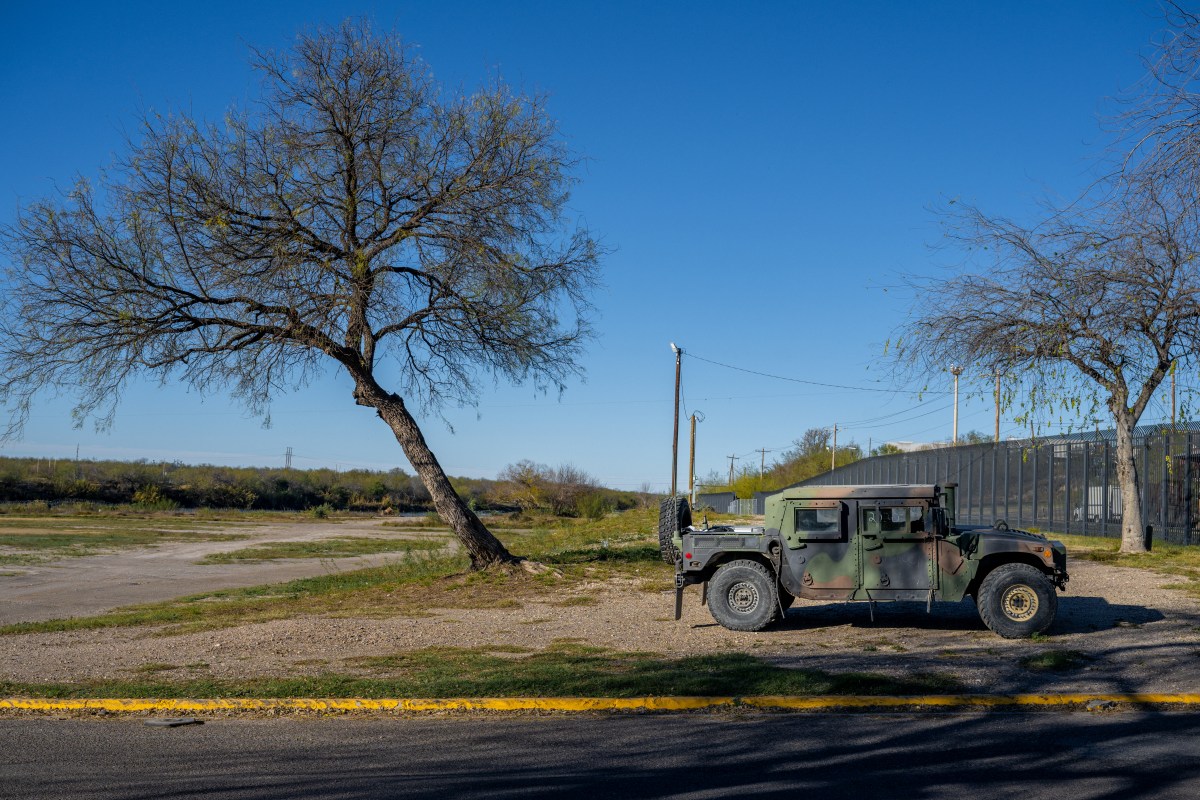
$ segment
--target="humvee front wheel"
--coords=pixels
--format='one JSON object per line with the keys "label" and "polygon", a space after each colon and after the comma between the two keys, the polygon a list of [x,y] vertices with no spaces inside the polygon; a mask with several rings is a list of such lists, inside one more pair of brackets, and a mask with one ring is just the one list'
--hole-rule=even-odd
{"label": "humvee front wheel", "polygon": [[981,585],[976,599],[980,617],[987,627],[1004,638],[1025,638],[1048,628],[1054,620],[1057,609],[1057,595],[1053,584],[1040,570],[1027,564],[1011,563],[999,566],[986,576]]}
{"label": "humvee front wheel", "polygon": [[758,631],[768,626],[777,617],[779,601],[774,577],[766,566],[756,561],[748,560],[738,560],[727,563],[717,570],[710,582],[708,597],[708,605],[713,618],[724,627],[737,631]]}

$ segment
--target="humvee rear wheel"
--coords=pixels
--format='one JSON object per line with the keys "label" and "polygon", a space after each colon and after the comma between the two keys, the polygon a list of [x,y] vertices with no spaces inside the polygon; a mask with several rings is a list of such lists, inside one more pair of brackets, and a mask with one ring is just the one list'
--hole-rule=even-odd
{"label": "humvee rear wheel", "polygon": [[683,498],[672,499],[668,498],[660,503],[658,530],[661,556],[666,563],[674,565],[679,557],[679,552],[674,543],[673,538],[677,530],[681,531],[692,524],[691,511],[688,500]]}
{"label": "humvee rear wheel", "polygon": [[779,599],[774,578],[769,569],[761,563],[750,560],[736,560],[728,563],[717,570],[710,582],[708,601],[710,612],[715,620],[728,629],[739,631],[760,631],[774,621],[778,613]]}
{"label": "humvee rear wheel", "polygon": [[1005,638],[1024,638],[1045,630],[1053,623],[1057,609],[1057,595],[1051,581],[1039,570],[1027,564],[1012,563],[1001,565],[987,575],[980,588],[976,599],[980,617],[988,628]]}

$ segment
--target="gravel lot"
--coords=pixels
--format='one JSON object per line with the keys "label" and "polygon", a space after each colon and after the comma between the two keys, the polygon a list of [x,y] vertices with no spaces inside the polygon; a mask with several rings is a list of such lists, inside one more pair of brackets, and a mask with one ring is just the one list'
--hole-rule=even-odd
{"label": "gravel lot", "polygon": [[[561,605],[567,597],[547,598],[510,609],[438,610],[422,618],[358,619],[296,618],[186,635],[162,636],[149,627],[0,637],[0,679],[27,682],[133,677],[144,664],[179,666],[159,676],[172,678],[274,676],[356,671],[345,660],[437,645],[469,647],[498,644],[540,649],[564,637],[618,650],[655,652],[674,656],[731,651],[751,653],[787,666],[840,671],[868,671],[897,676],[918,673],[951,673],[971,689],[983,692],[1035,691],[1200,692],[1200,603],[1179,591],[1163,588],[1171,579],[1143,571],[1075,560],[1068,592],[1060,596],[1060,614],[1048,637],[1038,641],[1005,641],[983,628],[972,603],[936,604],[928,616],[922,603],[879,604],[872,622],[868,605],[798,601],[783,623],[758,634],[729,632],[713,623],[694,588],[687,592],[682,621],[674,622],[672,590],[648,591],[631,582],[615,581],[574,587],[568,591],[595,599],[592,605]],[[1038,672],[1020,665],[1021,658],[1049,650],[1076,650],[1088,657],[1083,666],[1062,672]],[[65,587],[74,578],[95,590],[96,566],[122,556],[98,556],[62,562],[49,572]],[[277,568],[280,578],[334,568],[308,559],[257,566]],[[167,597],[185,593],[165,579],[142,582]],[[347,535],[347,526],[306,526],[307,534]],[[15,578],[0,578],[0,603],[10,603]],[[277,579],[258,568],[242,575],[258,582]],[[228,582],[232,566],[203,567]],[[273,538],[292,538],[277,531],[266,531]],[[21,591],[30,591],[28,576],[20,584]]]}

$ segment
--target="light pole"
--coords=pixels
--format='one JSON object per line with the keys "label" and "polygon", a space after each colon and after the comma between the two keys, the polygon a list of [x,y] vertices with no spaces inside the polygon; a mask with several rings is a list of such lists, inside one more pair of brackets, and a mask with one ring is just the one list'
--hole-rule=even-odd
{"label": "light pole", "polygon": [[689,460],[689,495],[690,501],[694,506],[695,502],[695,484],[694,475],[696,426],[697,422],[703,422],[705,418],[703,412],[695,411],[690,416],[690,437]]}
{"label": "light pole", "polygon": [[959,388],[959,377],[965,369],[961,366],[953,365],[950,370],[954,377],[953,425],[953,444],[958,445],[958,410]]}
{"label": "light pole", "polygon": [[675,379],[674,412],[673,453],[671,476],[671,497],[674,502],[677,495],[678,450],[681,365],[682,350],[671,341],[670,346],[675,355]]}

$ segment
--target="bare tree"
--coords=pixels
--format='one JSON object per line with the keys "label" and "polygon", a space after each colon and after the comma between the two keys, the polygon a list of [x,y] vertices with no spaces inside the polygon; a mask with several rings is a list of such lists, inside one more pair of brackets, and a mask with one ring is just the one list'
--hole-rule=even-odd
{"label": "bare tree", "polygon": [[330,365],[350,376],[356,403],[373,408],[388,426],[477,569],[514,558],[457,496],[417,424],[413,410],[436,410],[444,401],[472,402],[479,378],[492,377],[562,389],[588,336],[588,295],[597,274],[598,248],[590,236],[563,219],[573,162],[540,98],[517,94],[499,81],[466,96],[446,96],[422,63],[394,36],[376,35],[362,22],[302,35],[289,53],[254,53],[265,82],[261,100],[248,111],[232,111],[220,126],[183,116],[147,116],[127,154],[93,186],[82,179],[65,197],[30,204],[0,236],[10,259],[0,325],[0,397],[14,412],[10,434],[19,431],[38,390],[65,390],[78,396],[77,416],[110,423],[121,390],[135,373],[188,382],[202,390],[225,389],[261,413],[277,390],[305,384]]}
{"label": "bare tree", "polygon": [[1200,182],[1200,15],[1167,1],[1164,14],[1167,27],[1157,44],[1153,57],[1148,60],[1146,76],[1125,99],[1126,111],[1117,116],[1118,144],[1125,146],[1124,167]]}
{"label": "bare tree", "polygon": [[984,260],[979,271],[960,274],[948,280],[921,280],[911,320],[902,327],[896,355],[901,365],[927,376],[944,371],[950,363],[978,364],[983,372],[1028,377],[1033,388],[1032,409],[1058,395],[1076,409],[1091,399],[1106,407],[1116,429],[1116,467],[1123,498],[1122,552],[1144,552],[1143,513],[1138,493],[1133,443],[1134,429],[1174,361],[1195,363],[1200,336],[1200,283],[1195,260],[1200,252],[1200,207],[1195,185],[1156,173],[1127,172],[1107,187],[1100,201],[1052,215],[1033,228],[966,206],[950,215],[950,235]]}

